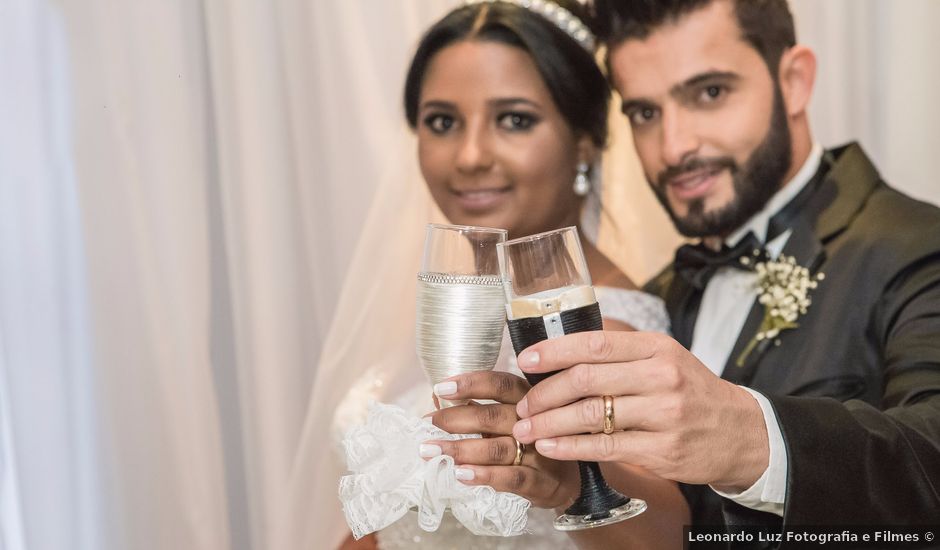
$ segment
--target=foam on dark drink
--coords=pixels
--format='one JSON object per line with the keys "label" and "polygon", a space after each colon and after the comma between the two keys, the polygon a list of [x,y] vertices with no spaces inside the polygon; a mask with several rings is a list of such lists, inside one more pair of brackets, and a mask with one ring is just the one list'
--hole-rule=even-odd
{"label": "foam on dark drink", "polygon": [[[579,332],[602,330],[603,324],[600,310],[593,288],[589,286],[577,286],[557,289],[540,293],[524,298],[518,298],[509,303],[507,311],[508,319],[508,327],[516,355],[534,344],[552,337]],[[524,375],[533,386],[553,373],[534,373]]]}

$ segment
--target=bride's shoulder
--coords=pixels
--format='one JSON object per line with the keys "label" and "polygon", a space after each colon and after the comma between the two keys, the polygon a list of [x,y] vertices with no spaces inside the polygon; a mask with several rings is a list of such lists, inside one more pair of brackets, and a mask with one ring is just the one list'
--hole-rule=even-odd
{"label": "bride's shoulder", "polygon": [[623,322],[641,331],[660,332],[667,333],[671,330],[667,312],[663,300],[657,296],[640,290],[620,288],[605,286],[595,286],[595,291],[604,317]]}

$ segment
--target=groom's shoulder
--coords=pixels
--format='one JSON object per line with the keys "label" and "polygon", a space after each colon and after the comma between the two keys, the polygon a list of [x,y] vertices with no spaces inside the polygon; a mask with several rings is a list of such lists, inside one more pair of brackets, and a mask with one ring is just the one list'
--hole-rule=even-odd
{"label": "groom's shoulder", "polygon": [[937,250],[940,246],[940,209],[935,205],[913,198],[882,181],[871,194],[855,220],[851,225],[851,229],[865,240],[893,249],[930,249]]}
{"label": "groom's shoulder", "polygon": [[858,269],[871,284],[901,284],[909,280],[917,280],[916,274],[925,273],[933,279],[940,270],[940,208],[907,195],[881,180],[867,197],[863,205],[847,224],[843,231],[832,236],[825,245],[830,255],[830,261],[857,265]]}
{"label": "groom's shoulder", "polygon": [[834,227],[840,226],[851,234],[861,235],[874,242],[893,243],[900,241],[910,241],[912,236],[921,235],[921,240],[931,241],[934,236],[940,239],[940,231],[929,235],[925,234],[940,226],[940,209],[935,205],[916,199],[892,186],[882,176],[860,144],[854,142],[830,150],[826,153],[833,163],[831,171],[832,188],[834,200],[827,209],[828,222],[843,220]]}
{"label": "groom's shoulder", "polygon": [[927,228],[936,227],[940,222],[940,208],[933,204],[912,197],[891,186],[886,182],[882,182],[871,195],[861,213],[861,217],[869,223],[885,229],[890,227],[896,231],[917,233]]}

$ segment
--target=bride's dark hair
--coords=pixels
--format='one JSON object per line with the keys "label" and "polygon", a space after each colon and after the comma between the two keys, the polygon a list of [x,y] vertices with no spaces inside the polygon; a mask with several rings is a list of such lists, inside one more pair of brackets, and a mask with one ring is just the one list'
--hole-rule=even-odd
{"label": "bride's dark hair", "polygon": [[[608,85],[592,54],[571,37],[542,15],[508,2],[488,2],[463,6],[451,12],[431,27],[421,39],[407,74],[404,95],[404,104],[407,121],[412,128],[416,128],[421,89],[428,65],[435,54],[449,45],[462,40],[476,40],[497,42],[522,49],[531,56],[561,114],[572,129],[587,133],[598,147],[605,147],[607,138],[607,118],[610,93]],[[580,4],[574,1],[558,0],[557,4],[563,7],[587,24],[589,20]]]}

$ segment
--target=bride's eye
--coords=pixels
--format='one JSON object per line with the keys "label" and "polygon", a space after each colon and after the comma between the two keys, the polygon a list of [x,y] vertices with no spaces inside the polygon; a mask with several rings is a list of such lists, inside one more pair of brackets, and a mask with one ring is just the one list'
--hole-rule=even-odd
{"label": "bride's eye", "polygon": [[540,119],[533,114],[522,112],[508,112],[500,115],[497,121],[499,127],[506,130],[513,131],[525,131],[531,129]]}
{"label": "bride's eye", "polygon": [[435,134],[442,134],[446,133],[452,129],[456,122],[453,116],[440,113],[436,113],[425,116],[422,123]]}

